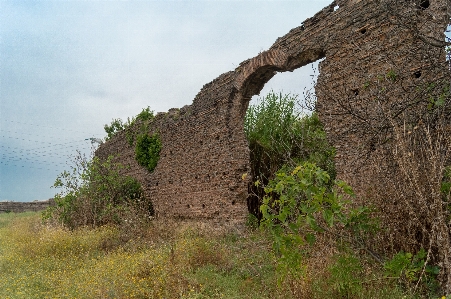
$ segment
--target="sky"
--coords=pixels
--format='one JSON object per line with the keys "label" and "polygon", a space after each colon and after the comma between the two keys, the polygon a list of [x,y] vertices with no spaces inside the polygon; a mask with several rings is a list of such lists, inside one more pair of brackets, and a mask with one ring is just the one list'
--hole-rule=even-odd
{"label": "sky", "polygon": [[[148,106],[157,113],[190,104],[203,85],[211,81],[223,73],[234,69],[243,61],[269,48],[276,40],[329,4],[329,0],[267,1],[248,0],[238,1],[168,1],[10,1],[0,0],[0,201],[24,201],[43,200],[53,197],[58,190],[51,188],[58,174],[69,169],[71,158],[77,150],[89,154],[92,145],[88,138],[105,138],[103,126],[115,118],[126,119],[135,115]],[[312,66],[307,66],[292,73],[277,74],[265,87],[261,95],[271,90],[301,94],[305,88],[312,85]]]}
{"label": "sky", "polygon": [[[198,0],[110,1],[52,1],[0,0],[0,201],[29,201],[50,199],[58,190],[50,188],[58,174],[69,169],[71,158],[77,150],[89,154],[92,145],[88,138],[104,138],[106,134],[102,128],[114,118],[126,119],[135,115],[148,106],[157,113],[189,105],[203,86],[223,73],[234,69],[243,61],[269,48],[276,40],[332,2],[331,0],[254,0],[204,1]],[[310,64],[291,73],[278,74],[264,86],[261,96],[272,90],[301,95],[305,88],[311,88],[313,71]]]}

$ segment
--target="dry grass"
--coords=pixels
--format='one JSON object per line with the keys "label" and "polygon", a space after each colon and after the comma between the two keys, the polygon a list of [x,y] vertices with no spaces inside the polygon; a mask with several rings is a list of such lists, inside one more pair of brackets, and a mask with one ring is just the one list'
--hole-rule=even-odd
{"label": "dry grass", "polygon": [[[330,271],[338,252],[337,247],[328,238],[319,238],[314,250],[307,250],[304,261],[305,275],[282,277],[277,268],[277,260],[272,250],[270,239],[263,231],[238,230],[232,227],[214,227],[204,223],[188,222],[156,221],[133,237],[125,231],[109,226],[71,231],[59,227],[42,225],[38,213],[0,214],[0,298],[203,298],[407,298],[393,284],[382,277],[379,269],[369,262],[362,262],[362,272],[358,273],[362,288],[359,293],[348,297],[343,297],[337,287],[339,283]],[[135,229],[130,233],[137,234]]]}

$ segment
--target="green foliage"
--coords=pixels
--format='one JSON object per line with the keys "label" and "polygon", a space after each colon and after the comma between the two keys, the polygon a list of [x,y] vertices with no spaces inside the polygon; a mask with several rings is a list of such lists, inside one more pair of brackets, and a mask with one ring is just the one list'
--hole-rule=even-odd
{"label": "green foliage", "polygon": [[313,113],[312,115],[303,117],[298,125],[300,128],[300,134],[297,136],[302,137],[303,140],[301,145],[302,149],[296,160],[307,161],[314,163],[319,167],[327,172],[330,176],[331,180],[335,179],[336,174],[334,161],[335,153],[335,149],[328,143],[326,134],[317,114]]}
{"label": "green foliage", "polygon": [[428,103],[427,108],[429,112],[433,112],[442,109],[446,108],[449,104],[450,88],[449,83],[444,83],[440,84],[440,83],[435,82],[429,84],[424,88],[425,94],[426,99],[428,99]]}
{"label": "green foliage", "polygon": [[104,125],[104,129],[107,134],[107,136],[105,139],[107,140],[111,138],[118,132],[124,130],[124,124],[122,120],[120,119],[113,119],[110,125],[106,124]]}
{"label": "green foliage", "polygon": [[131,124],[132,124],[137,121],[141,121],[143,122],[148,121],[152,121],[154,118],[154,112],[152,109],[151,111],[149,105],[147,108],[143,108],[141,112],[133,119],[132,118]]}
{"label": "green foliage", "polygon": [[351,298],[351,296],[359,294],[362,292],[363,284],[362,278],[363,274],[363,268],[358,258],[352,255],[348,254],[342,254],[337,257],[335,261],[329,268],[330,274],[331,274],[330,281],[332,285],[334,290],[339,294],[340,298]]}
{"label": "green foliage", "polygon": [[394,70],[390,70],[386,75],[386,78],[389,80],[395,82],[398,77],[398,76]]}
{"label": "green foliage", "polygon": [[451,166],[449,166],[445,168],[443,179],[441,185],[441,191],[444,196],[448,198],[450,197],[451,193]]}
{"label": "green foliage", "polygon": [[135,153],[135,158],[139,165],[146,167],[151,173],[157,165],[158,161],[160,157],[160,153],[162,145],[159,135],[156,133],[151,136],[146,133],[141,133],[143,134],[138,135],[136,144]]}
{"label": "green foliage", "polygon": [[138,122],[142,123],[144,127],[145,126],[154,119],[154,111],[150,110],[149,105],[147,108],[143,108],[141,112],[136,116],[131,118],[127,118],[127,121],[125,123],[120,119],[113,119],[110,125],[105,124],[104,129],[107,134],[106,140],[111,139],[116,133],[126,129],[127,136],[126,136],[130,145],[133,145],[134,137],[131,131],[130,133],[130,128],[134,126]]}
{"label": "green foliage", "polygon": [[130,145],[128,146],[133,146],[134,140],[134,135],[130,130],[126,130],[126,135],[127,143]]}
{"label": "green foliage", "polygon": [[427,253],[422,247],[418,253],[414,255],[411,253],[405,253],[402,251],[396,254],[392,259],[385,262],[384,267],[386,272],[386,276],[397,278],[403,286],[408,287],[412,285],[416,285],[417,283],[422,282],[424,286],[428,291],[430,293],[436,293],[439,287],[437,277],[440,271],[440,266],[426,264]]}
{"label": "green foliage", "polygon": [[[389,261],[388,261],[384,264],[384,268],[385,268],[387,272],[387,276],[401,277],[401,276],[411,264],[412,257],[412,253],[405,253],[402,251],[397,254]],[[407,277],[411,277],[416,271],[407,270]]]}
{"label": "green foliage", "polygon": [[289,95],[276,94],[271,91],[268,95],[261,99],[260,103],[256,105],[250,105],[246,113],[245,120],[245,132],[247,137],[250,142],[257,142],[263,147],[269,149],[272,153],[277,154],[285,153],[289,148],[292,143],[294,124],[298,118],[298,114],[296,110],[296,98]]}
{"label": "green foliage", "polygon": [[250,213],[249,213],[246,221],[246,225],[249,229],[253,230],[257,229],[259,225],[259,221],[257,217],[254,215]]}
{"label": "green foliage", "polygon": [[144,220],[153,213],[151,204],[146,202],[143,195],[143,190],[137,180],[128,176],[121,175],[121,171],[124,167],[118,163],[114,163],[114,159],[111,155],[105,162],[96,157],[89,161],[79,153],[75,158],[75,164],[70,171],[65,171],[57,177],[53,187],[63,189],[54,196],[55,205],[48,208],[43,215],[44,219],[53,219],[72,229],[77,227],[86,225],[94,227],[104,225],[109,223],[116,224],[121,224],[126,214],[131,211],[142,216]]}
{"label": "green foliage", "polygon": [[148,107],[144,109],[135,117],[133,117],[130,121],[130,118],[127,119],[127,123],[125,128],[126,130],[126,137],[128,142],[130,146],[132,146],[135,140],[136,134],[134,131],[133,133],[131,129],[136,123],[140,123],[140,126],[139,131],[142,133],[148,131],[148,127],[149,123],[153,121],[154,117],[154,111],[150,110],[150,107]]}
{"label": "green foliage", "polygon": [[255,105],[250,105],[245,116],[244,127],[250,150],[250,161],[252,182],[249,186],[251,196],[248,201],[249,211],[261,219],[261,213],[259,208],[265,195],[264,188],[280,169],[285,166],[293,167],[304,161],[310,161],[327,171],[333,179],[335,175],[335,168],[333,159],[335,154],[335,149],[329,145],[323,128],[316,113],[306,116],[299,107],[297,96],[285,95],[270,92]]}
{"label": "green foliage", "polygon": [[347,211],[346,220],[344,223],[344,228],[351,233],[354,239],[361,241],[369,235],[375,234],[379,229],[379,224],[378,219],[373,218],[372,215],[376,209],[371,207],[365,206],[361,206],[353,209],[350,209]]}
{"label": "green foliage", "polygon": [[261,206],[261,211],[263,216],[262,225],[270,231],[274,239],[274,249],[279,255],[280,264],[284,272],[300,269],[301,253],[300,246],[307,244],[314,245],[317,233],[328,231],[338,225],[352,232],[364,232],[373,228],[370,215],[370,209],[360,207],[352,210],[348,205],[349,201],[342,195],[353,196],[353,191],[344,181],[331,181],[328,173],[312,163],[305,162],[291,170],[285,168],[276,173],[275,179],[270,181],[265,189],[266,195]]}
{"label": "green foliage", "polygon": [[[335,190],[330,190],[329,185],[330,177],[328,173],[310,162],[306,162],[296,167],[290,172],[284,169],[276,173],[275,179],[271,181],[265,189],[267,194],[264,198],[261,208],[263,215],[263,224],[272,230],[276,237],[276,249],[284,251],[283,247],[293,241],[296,246],[305,242],[299,236],[301,228],[307,228],[314,231],[322,231],[325,229],[320,226],[317,220],[317,216],[320,216],[329,227],[332,227],[336,221],[343,222],[345,218],[343,211],[343,207],[347,202],[337,192],[339,188],[349,195],[353,194],[352,189],[343,182],[338,181],[334,182]],[[305,241],[313,241],[312,236],[307,235]]]}
{"label": "green foliage", "polygon": [[334,178],[335,172],[333,160],[335,150],[327,142],[325,133],[317,115],[314,113],[311,115],[304,115],[297,105],[297,96],[277,94],[271,91],[255,105],[250,105],[246,113],[244,123],[245,133],[249,143],[249,147],[251,151],[251,166],[254,178],[265,178],[270,179],[283,165],[288,164],[292,166],[301,160],[313,162],[330,173]]}
{"label": "green foliage", "polygon": [[[447,203],[448,210],[451,211],[451,166],[449,166],[445,168],[442,179],[440,189],[442,196],[444,202]],[[448,215],[448,221],[451,220],[451,216]]]}

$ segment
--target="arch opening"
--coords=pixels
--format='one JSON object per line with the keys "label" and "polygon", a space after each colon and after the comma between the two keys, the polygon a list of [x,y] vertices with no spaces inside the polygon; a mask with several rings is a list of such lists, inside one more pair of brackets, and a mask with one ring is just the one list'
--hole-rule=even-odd
{"label": "arch opening", "polygon": [[[248,144],[249,152],[250,176],[248,184],[248,190],[247,203],[248,211],[260,220],[262,215],[259,209],[264,195],[264,187],[274,178],[275,172],[285,165],[293,166],[298,160],[306,157],[310,153],[301,145],[305,140],[299,139],[288,145],[287,141],[299,132],[290,131],[290,125],[285,117],[291,115],[293,123],[291,125],[300,125],[305,117],[317,121],[316,115],[312,115],[315,109],[316,98],[315,87],[317,78],[319,74],[319,63],[325,58],[322,58],[289,72],[279,72],[271,74],[270,79],[265,82],[256,80],[252,86],[258,86],[258,92],[249,101],[245,99],[246,111],[244,118],[245,132]],[[288,134],[288,138],[281,137],[282,132]],[[268,78],[263,76],[257,75],[253,78]],[[271,131],[273,135],[265,135]],[[268,140],[273,139],[273,144]],[[281,140],[275,140],[280,136]],[[267,128],[258,127],[262,125]],[[255,184],[256,180],[260,183]]]}

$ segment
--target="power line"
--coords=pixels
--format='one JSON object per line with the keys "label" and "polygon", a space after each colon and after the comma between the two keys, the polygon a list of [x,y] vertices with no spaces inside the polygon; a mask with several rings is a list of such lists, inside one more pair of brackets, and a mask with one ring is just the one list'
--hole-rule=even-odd
{"label": "power line", "polygon": [[44,125],[32,123],[27,123],[10,120],[6,119],[2,119],[2,121],[13,123],[21,124],[35,127],[48,128],[65,131],[76,132],[81,133],[87,135],[91,135],[91,132],[82,131],[70,129],[59,127],[46,126]]}
{"label": "power line", "polygon": [[33,151],[48,148],[57,146],[61,146],[76,143],[83,142],[86,140],[74,140],[76,141],[72,141],[64,143],[54,144],[50,142],[42,142],[40,143],[48,144],[47,146],[37,147],[38,148],[24,149],[19,147],[3,146],[3,145],[0,147],[19,149],[23,151]]}
{"label": "power line", "polygon": [[[21,132],[8,130],[0,129],[0,131],[2,134],[7,133],[11,133],[22,136],[25,135],[36,137],[39,137],[40,139],[45,138],[52,138],[52,139],[56,136],[52,135],[46,135],[38,134],[27,132]],[[72,140],[69,138],[63,138],[59,137],[59,139],[70,140]],[[86,136],[86,134],[83,134],[83,136]],[[96,135],[91,135],[94,136],[98,136]],[[4,137],[8,137],[10,136],[6,136]]]}
{"label": "power line", "polygon": [[[0,166],[10,166],[42,170],[56,170],[61,171],[61,167],[69,165],[67,160],[70,156],[69,153],[73,154],[77,148],[85,152],[92,149],[92,143],[90,147],[85,140],[78,140],[69,142],[57,144],[46,142],[41,142],[49,145],[41,147],[29,149],[1,145],[2,150],[2,154],[0,157]],[[82,141],[85,145],[81,146]],[[76,145],[77,142],[80,145]]]}

